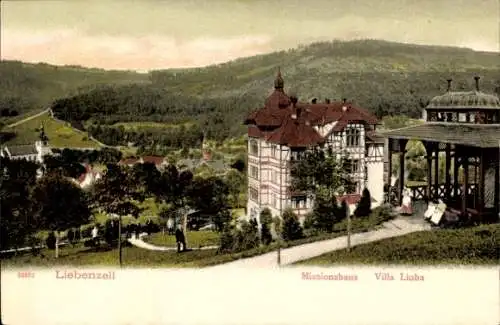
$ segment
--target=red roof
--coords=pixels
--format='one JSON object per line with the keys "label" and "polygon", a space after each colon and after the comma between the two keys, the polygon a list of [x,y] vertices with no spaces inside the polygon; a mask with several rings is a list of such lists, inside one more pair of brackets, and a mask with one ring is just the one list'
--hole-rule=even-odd
{"label": "red roof", "polygon": [[346,195],[345,195],[337,197],[337,200],[339,203],[345,200],[348,205],[352,205],[356,204],[360,201],[361,197],[361,195],[359,194],[348,194]]}
{"label": "red roof", "polygon": [[[252,137],[267,138],[268,141],[293,147],[302,147],[322,143],[325,139],[315,130],[313,126],[318,126],[330,123],[337,122],[332,131],[341,131],[350,123],[363,123],[371,125],[377,124],[377,118],[366,110],[346,101],[327,103],[297,103],[296,99],[293,100],[283,92],[283,82],[280,71],[275,81],[275,89],[265,101],[265,107],[259,109],[249,114],[245,122],[248,126],[248,135]],[[298,119],[293,119],[291,115],[296,115]]]}
{"label": "red roof", "polygon": [[142,158],[144,163],[152,163],[156,165],[161,165],[165,160],[165,158],[160,156],[146,156]]}
{"label": "red roof", "polygon": [[135,158],[125,158],[121,160],[120,160],[119,164],[127,165],[131,165],[135,164],[139,162],[139,159]]}
{"label": "red roof", "polygon": [[292,147],[306,147],[312,145],[317,145],[323,143],[325,140],[302,116],[294,119],[290,116],[288,116],[280,127],[270,134],[270,135],[267,139],[268,142],[285,145]]}

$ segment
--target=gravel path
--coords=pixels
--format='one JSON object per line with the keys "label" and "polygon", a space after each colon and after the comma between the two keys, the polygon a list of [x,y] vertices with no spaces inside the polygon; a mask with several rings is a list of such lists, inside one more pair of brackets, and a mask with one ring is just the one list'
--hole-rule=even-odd
{"label": "gravel path", "polygon": [[[367,243],[383,239],[405,235],[414,232],[430,230],[430,226],[420,221],[411,220],[403,218],[399,218],[388,222],[384,223],[382,229],[361,233],[351,235],[351,246]],[[338,238],[310,243],[281,250],[281,264],[285,265],[319,256],[332,251],[345,249],[347,245],[347,236],[338,237]],[[256,267],[260,268],[265,267],[277,267],[277,252],[275,251],[258,256],[244,259],[243,259],[212,267],[213,268],[223,268],[238,267],[249,268]]]}
{"label": "gravel path", "polygon": [[[137,239],[135,235],[128,239],[128,242],[137,247],[149,250],[160,251],[176,251],[177,247],[158,246],[147,243],[142,240],[142,238],[148,234],[144,233],[143,233],[139,235],[139,239]],[[216,249],[219,247],[217,246],[207,246],[196,248],[190,248],[188,244],[187,246],[191,249],[196,250],[203,250]]]}

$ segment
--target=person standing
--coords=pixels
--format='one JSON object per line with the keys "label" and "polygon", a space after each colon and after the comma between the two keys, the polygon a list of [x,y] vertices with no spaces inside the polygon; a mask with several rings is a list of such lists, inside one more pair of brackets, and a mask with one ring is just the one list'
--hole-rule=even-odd
{"label": "person standing", "polygon": [[173,235],[174,231],[174,222],[173,218],[169,217],[167,221],[167,225],[168,233],[169,235]]}
{"label": "person standing", "polygon": [[99,245],[98,244],[98,230],[97,226],[93,226],[95,227],[92,230],[92,239],[93,241],[95,246]]}
{"label": "person standing", "polygon": [[[186,250],[186,246],[185,237],[181,226],[179,225],[175,233],[177,246],[177,252],[185,251]],[[182,246],[182,250],[181,248]]]}

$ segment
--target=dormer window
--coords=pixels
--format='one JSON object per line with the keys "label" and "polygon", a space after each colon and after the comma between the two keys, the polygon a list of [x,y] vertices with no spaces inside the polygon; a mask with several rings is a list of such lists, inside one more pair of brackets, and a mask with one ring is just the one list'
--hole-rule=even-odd
{"label": "dormer window", "polygon": [[250,154],[253,155],[258,155],[258,144],[256,140],[251,140],[249,141],[250,143]]}

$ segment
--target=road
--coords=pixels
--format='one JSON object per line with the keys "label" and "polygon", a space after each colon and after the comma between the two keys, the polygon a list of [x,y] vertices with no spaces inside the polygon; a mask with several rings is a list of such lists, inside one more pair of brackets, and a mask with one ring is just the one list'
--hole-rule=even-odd
{"label": "road", "polygon": [[49,112],[52,109],[48,108],[34,115],[32,115],[14,123],[7,125],[6,128],[11,128],[24,123],[30,120],[38,117]]}
{"label": "road", "polygon": [[[397,219],[384,223],[382,229],[361,233],[351,235],[351,245],[353,246],[376,241],[387,238],[402,236],[413,232],[430,230],[430,225],[424,223],[420,221],[416,222],[403,218],[397,218]],[[305,260],[325,254],[332,251],[344,249],[347,247],[347,240],[346,235],[338,238],[310,243],[281,250],[281,265],[289,265],[299,261]],[[249,258],[242,259],[209,268],[213,269],[244,268],[256,268],[277,267],[277,251]]]}

